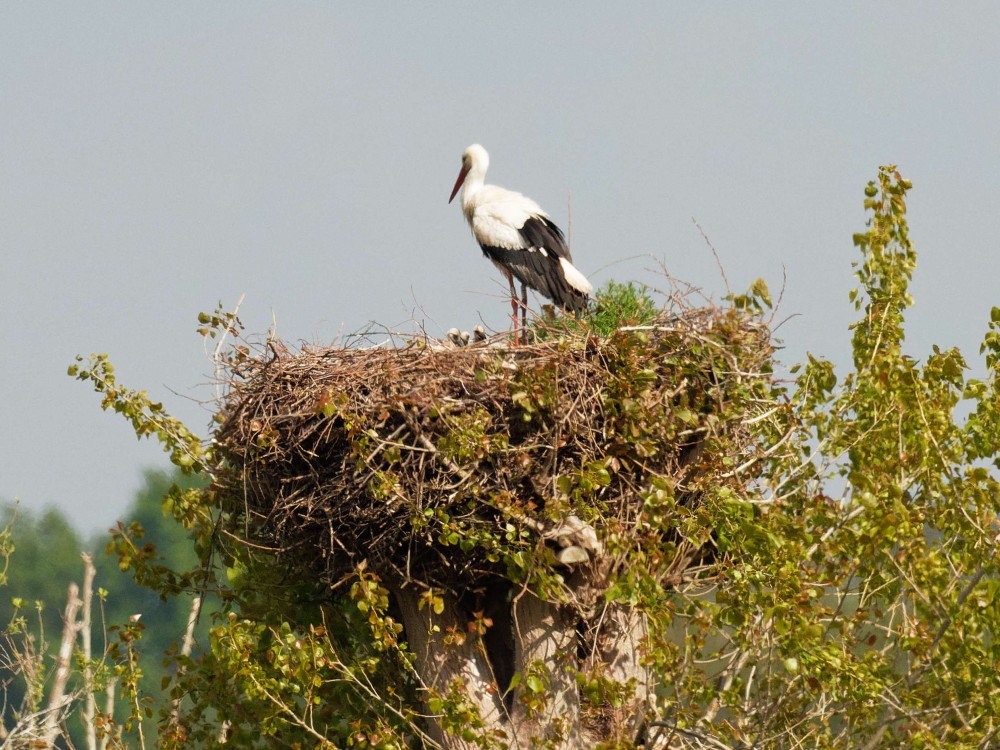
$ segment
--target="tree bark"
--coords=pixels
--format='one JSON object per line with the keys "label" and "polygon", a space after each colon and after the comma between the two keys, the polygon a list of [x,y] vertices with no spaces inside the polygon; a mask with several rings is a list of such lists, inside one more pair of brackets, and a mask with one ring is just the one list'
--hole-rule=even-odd
{"label": "tree bark", "polygon": [[620,684],[632,684],[632,697],[620,707],[611,710],[611,730],[620,739],[634,742],[643,731],[646,722],[652,713],[654,696],[654,679],[652,673],[642,662],[642,648],[648,633],[648,625],[645,613],[619,604],[608,604],[603,612],[594,655],[603,666],[606,677]]}
{"label": "tree bark", "polygon": [[55,674],[51,690],[41,742],[43,747],[52,747],[59,730],[59,721],[66,703],[70,699],[64,694],[71,669],[71,658],[78,631],[77,615],[82,603],[79,597],[79,586],[75,583],[71,583],[68,588],[68,596],[64,616],[64,625],[59,653],[57,657]]}
{"label": "tree bark", "polygon": [[[192,601],[180,652],[181,656],[186,658],[190,656],[194,643],[194,632],[198,622],[203,601],[203,595],[195,594]],[[176,729],[180,716],[180,707],[182,698],[178,697],[173,702],[171,712],[170,727]],[[183,675],[185,667],[181,665],[178,669],[177,680]]]}
{"label": "tree bark", "polygon": [[[444,601],[443,611],[436,615],[430,606],[420,607],[420,594],[414,587],[397,586],[392,589],[400,609],[409,647],[415,656],[417,673],[428,696],[446,696],[453,687],[461,687],[467,700],[474,706],[487,729],[499,729],[503,727],[505,713],[488,659],[480,639],[467,631],[467,618],[461,616],[461,609],[455,597],[446,593],[440,594]],[[478,746],[444,730],[439,721],[432,717],[427,731],[446,750],[472,750]]]}
{"label": "tree bark", "polygon": [[[534,739],[550,742],[546,747],[571,749],[581,747],[580,700],[576,678],[577,666],[577,614],[570,608],[542,600],[526,590],[516,598],[514,604],[514,620],[515,668],[523,676],[515,692],[514,714],[515,734],[523,747],[532,747]],[[546,690],[541,696],[533,695],[528,678],[532,674],[545,676]],[[545,702],[540,710],[531,710],[532,702],[540,698]]]}
{"label": "tree bark", "polygon": [[[502,694],[507,685],[497,685],[496,672],[480,636],[468,632],[469,616],[454,595],[437,593],[445,605],[438,615],[428,606],[420,607],[420,595],[414,587],[396,586],[391,587],[399,607],[409,646],[414,655],[417,674],[427,692],[425,704],[430,697],[443,697],[456,687],[462,690],[466,700],[475,707],[483,724],[480,734],[501,738],[511,750],[523,750],[542,745],[553,750],[573,750],[586,746],[580,720],[580,699],[577,681],[578,616],[573,608],[544,601],[525,590],[515,598],[506,622],[512,629],[513,653],[492,654],[494,661],[507,661],[519,677],[509,711]],[[445,750],[472,750],[477,744],[444,730],[438,717],[431,717],[427,733]]]}
{"label": "tree bark", "polygon": [[84,685],[86,692],[86,699],[83,712],[86,729],[86,741],[88,750],[97,750],[95,719],[96,711],[96,700],[94,692],[92,661],[92,645],[91,640],[93,584],[96,572],[91,555],[81,552],[81,557],[84,563],[84,570],[82,600],[82,617],[79,627],[84,663]]}

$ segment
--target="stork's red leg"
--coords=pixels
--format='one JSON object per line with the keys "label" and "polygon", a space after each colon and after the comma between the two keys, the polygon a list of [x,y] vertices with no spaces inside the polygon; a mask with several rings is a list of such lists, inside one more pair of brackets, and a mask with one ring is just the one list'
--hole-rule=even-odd
{"label": "stork's red leg", "polygon": [[517,346],[519,342],[518,331],[518,313],[517,309],[518,305],[517,294],[514,283],[512,274],[509,270],[504,269],[510,288],[514,334],[514,345]]}
{"label": "stork's red leg", "polygon": [[527,307],[527,286],[522,281],[521,288],[521,326],[522,334],[525,338],[525,343],[527,343],[526,332],[527,325],[526,321]]}

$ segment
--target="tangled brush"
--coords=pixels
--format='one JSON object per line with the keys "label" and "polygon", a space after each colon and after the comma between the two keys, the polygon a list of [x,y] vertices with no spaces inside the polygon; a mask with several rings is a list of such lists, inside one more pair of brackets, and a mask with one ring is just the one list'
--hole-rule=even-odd
{"label": "tangled brush", "polygon": [[753,389],[766,380],[772,350],[766,328],[742,312],[709,308],[662,315],[650,325],[620,330],[605,338],[576,333],[517,349],[492,341],[466,346],[413,342],[405,347],[354,349],[311,348],[246,359],[232,365],[228,396],[215,440],[229,470],[216,482],[231,532],[333,582],[362,564],[379,573],[457,590],[499,575],[515,581],[531,579],[535,571],[591,565],[606,571],[637,545],[654,545],[663,577],[680,576],[688,566],[713,555],[712,534],[697,511],[705,498],[727,482],[752,447],[745,421],[754,412]]}

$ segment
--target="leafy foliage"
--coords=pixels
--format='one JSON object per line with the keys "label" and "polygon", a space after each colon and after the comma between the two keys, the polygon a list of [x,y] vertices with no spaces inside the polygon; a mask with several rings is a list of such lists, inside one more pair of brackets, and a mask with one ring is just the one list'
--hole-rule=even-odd
{"label": "leafy foliage", "polygon": [[657,316],[659,308],[648,289],[633,282],[620,283],[610,279],[605,285],[595,292],[595,304],[587,316],[587,321],[592,332],[600,336],[609,336],[615,331],[623,327],[651,325]]}
{"label": "leafy foliage", "polygon": [[[711,413],[721,426],[738,417],[755,438],[752,454],[738,458],[707,448],[700,475],[688,478],[683,491],[698,493],[697,505],[678,504],[678,484],[664,476],[641,487],[641,524],[662,525],[699,544],[711,540],[721,554],[697,575],[666,577],[658,573],[671,545],[629,544],[624,536],[602,530],[608,548],[625,559],[603,598],[645,613],[650,630],[640,650],[656,677],[656,711],[644,729],[648,747],[987,748],[1000,738],[1000,609],[995,605],[1000,584],[1000,483],[1000,308],[993,310],[982,348],[987,376],[972,379],[958,350],[935,347],[922,362],[904,352],[905,319],[916,260],[904,214],[909,183],[888,166],[865,189],[866,230],[856,235],[858,288],[850,295],[859,317],[853,327],[853,368],[839,376],[833,364],[813,355],[792,369],[793,381],[750,381]],[[122,565],[162,596],[209,588],[220,596],[207,654],[196,658],[173,654],[179,670],[169,687],[182,709],[161,714],[160,742],[166,747],[213,744],[221,735],[240,746],[286,745],[375,748],[434,747],[419,716],[421,688],[385,583],[362,563],[339,581],[293,576],[266,550],[219,544],[214,532],[221,510],[211,489],[171,494],[164,507],[188,532],[198,560],[186,573],[164,566],[145,553],[135,530],[121,529],[113,544]],[[104,394],[103,405],[125,414],[140,435],[155,435],[181,467],[214,478],[232,469],[218,454],[169,418],[144,393],[120,388],[103,356],[72,371]],[[667,437],[647,434],[657,403],[642,399],[650,376],[623,347],[603,397],[629,456],[655,453]],[[441,448],[453,464],[479,460],[510,448],[510,441],[492,439],[484,413],[473,409],[456,422]],[[647,326],[645,292],[611,284],[598,295],[597,316],[557,323],[602,336],[609,331],[596,317],[618,306],[611,318],[634,326]],[[587,503],[598,506],[618,453],[614,452],[552,478],[582,513]],[[428,706],[452,732],[484,747],[499,746],[460,692],[443,691]],[[517,413],[522,420],[544,419],[554,392],[542,376],[523,384]],[[613,705],[623,700],[620,687],[597,669],[577,676],[583,693]],[[739,314],[764,315],[771,305],[766,285],[760,282],[730,301]],[[544,710],[551,676],[528,671],[513,678],[523,696]],[[423,521],[458,549],[469,538],[460,518],[433,513]],[[218,310],[200,319],[203,335],[238,335],[238,320]],[[458,645],[491,627],[482,612],[467,627],[443,628],[438,636]],[[398,484],[391,467],[372,476],[372,487],[389,503]],[[504,545],[517,569],[516,547],[525,543],[514,523],[489,544]],[[446,614],[446,593],[429,588],[421,598],[423,612]],[[702,404],[670,405],[680,422],[704,419]],[[355,420],[333,396],[316,413]],[[534,340],[559,338],[555,321],[547,321]],[[227,575],[215,576],[211,552],[221,553]],[[246,361],[248,348],[239,345],[229,361]],[[259,448],[267,451],[274,436],[261,433]],[[357,421],[359,441],[371,426]]]}
{"label": "leafy foliage", "polygon": [[[138,739],[136,718],[161,696],[160,683],[168,673],[161,656],[183,635],[190,609],[190,598],[181,596],[164,599],[119,569],[118,561],[102,554],[108,543],[105,534],[85,542],[57,509],[50,509],[37,514],[11,505],[3,510],[5,527],[0,536],[0,554],[10,575],[3,580],[6,596],[0,599],[0,622],[6,624],[7,653],[19,656],[1,667],[0,680],[5,687],[5,722],[8,727],[28,712],[40,710],[53,677],[49,666],[56,655],[64,626],[62,607],[67,595],[67,583],[80,580],[82,552],[89,550],[95,562],[97,591],[91,626],[95,653],[93,663],[94,686],[102,689],[112,679],[132,706],[123,706],[129,715],[136,704],[140,709],[132,721],[117,722],[99,715],[100,731],[123,742]],[[140,528],[150,554],[164,568],[180,571],[198,561],[185,530],[161,512],[164,499],[175,485],[192,490],[198,483],[189,476],[147,470],[144,482],[127,514],[136,529]],[[81,721],[69,721],[66,728],[76,746],[82,746],[84,735]],[[69,683],[72,691],[82,690],[86,681],[82,672]],[[32,658],[40,660],[36,672],[30,666]]]}
{"label": "leafy foliage", "polygon": [[532,341],[540,342],[562,337],[568,334],[590,334],[606,338],[619,329],[630,327],[642,327],[652,325],[660,312],[660,308],[647,287],[632,281],[622,283],[610,280],[595,292],[593,301],[585,315],[578,317],[558,315],[551,306],[544,306],[542,315],[530,324],[530,337]]}
{"label": "leafy foliage", "polygon": [[[887,166],[865,190],[869,229],[853,238],[863,257],[855,266],[860,285],[850,296],[863,317],[854,325],[854,370],[838,385],[831,363],[810,357],[790,390],[775,386],[787,405],[760,426],[767,463],[766,480],[745,495],[761,512],[731,540],[736,554],[715,597],[679,596],[688,635],[704,645],[694,652],[698,662],[718,665],[721,693],[699,688],[703,703],[697,711],[678,713],[678,722],[704,721],[705,709],[727,741],[820,747],[985,747],[998,730],[1000,679],[995,669],[998,615],[993,603],[998,579],[996,542],[1000,487],[980,461],[996,460],[998,432],[985,441],[982,420],[993,421],[999,407],[996,358],[989,360],[989,381],[964,380],[965,361],[957,350],[934,349],[923,365],[902,352],[904,312],[911,302],[907,285],[916,264],[905,221],[905,197],[910,184]],[[973,399],[972,416],[963,426],[955,414],[963,397]],[[677,677],[682,684],[705,670],[693,663]],[[983,350],[994,351],[992,331]],[[721,648],[709,638],[725,637]]]}

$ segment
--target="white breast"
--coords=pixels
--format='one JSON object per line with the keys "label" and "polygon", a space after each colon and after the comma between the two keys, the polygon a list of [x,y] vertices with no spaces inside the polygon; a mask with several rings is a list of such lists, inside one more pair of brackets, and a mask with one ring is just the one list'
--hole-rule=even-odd
{"label": "white breast", "polygon": [[469,197],[473,198],[463,207],[477,239],[483,245],[507,249],[527,248],[519,231],[531,216],[543,217],[547,216],[536,202],[519,193],[495,186],[487,185]]}

